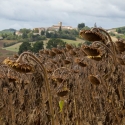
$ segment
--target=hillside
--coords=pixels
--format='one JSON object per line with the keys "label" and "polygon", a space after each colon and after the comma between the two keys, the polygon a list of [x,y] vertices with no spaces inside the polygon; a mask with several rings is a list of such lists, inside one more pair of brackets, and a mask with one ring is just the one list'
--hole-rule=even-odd
{"label": "hillside", "polygon": [[[76,42],[75,40],[62,39],[63,41],[69,44],[72,44],[78,46],[79,43],[83,43],[84,41],[84,40],[77,38]],[[23,43],[16,43],[16,44],[8,47],[2,48],[4,49],[15,52],[18,52],[19,48],[19,46]],[[46,43],[50,40],[48,39],[43,41],[45,46],[46,46]],[[31,42],[34,43],[36,42]]]}
{"label": "hillside", "polygon": [[8,29],[5,29],[1,31],[0,30],[0,34],[9,34],[15,32],[16,30],[12,28]]}

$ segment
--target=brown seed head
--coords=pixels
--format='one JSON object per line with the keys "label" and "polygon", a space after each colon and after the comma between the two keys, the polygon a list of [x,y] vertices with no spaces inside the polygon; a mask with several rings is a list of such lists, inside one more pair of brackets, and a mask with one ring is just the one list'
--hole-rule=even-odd
{"label": "brown seed head", "polygon": [[15,76],[7,75],[9,82],[13,82],[17,81],[17,78]]}
{"label": "brown seed head", "polygon": [[65,79],[59,76],[54,76],[51,78],[57,82],[62,83],[64,80],[65,82]]}
{"label": "brown seed head", "polygon": [[16,54],[12,56],[15,58],[16,58],[20,57]]}
{"label": "brown seed head", "polygon": [[70,60],[66,59],[64,60],[64,64],[70,64],[72,62]]}
{"label": "brown seed head", "polygon": [[73,47],[71,45],[67,44],[66,45],[66,49],[71,50],[69,49],[73,49]]}
{"label": "brown seed head", "polygon": [[122,65],[125,65],[125,63],[123,59],[121,58],[117,58],[118,63]]}
{"label": "brown seed head", "polygon": [[45,54],[44,53],[44,51],[43,50],[39,50],[39,55]]}
{"label": "brown seed head", "polygon": [[82,67],[86,67],[88,65],[86,63],[82,62],[79,58],[75,58],[74,62],[78,64],[78,65]]}
{"label": "brown seed head", "polygon": [[100,80],[95,76],[93,75],[91,75],[88,77],[90,82],[95,85],[99,85],[100,84]]}
{"label": "brown seed head", "polygon": [[50,50],[49,53],[50,56],[52,57],[56,56],[56,53]]}
{"label": "brown seed head", "polygon": [[1,73],[0,75],[0,79],[1,79],[5,78]]}
{"label": "brown seed head", "polygon": [[57,94],[60,98],[61,97],[67,96],[69,92],[69,89],[68,88],[64,88],[60,90],[57,92]]}
{"label": "brown seed head", "polygon": [[102,33],[95,31],[87,30],[83,30],[81,31],[80,32],[80,36],[84,39],[90,41],[100,41],[104,42],[106,39],[106,35],[105,37]]}
{"label": "brown seed head", "polygon": [[44,50],[44,54],[48,54],[47,55],[49,54],[49,50]]}
{"label": "brown seed head", "polygon": [[15,70],[19,72],[27,73],[30,72],[34,71],[34,69],[31,65],[24,63],[20,63],[13,60],[11,60],[8,58],[4,60],[3,63],[9,66]]}
{"label": "brown seed head", "polygon": [[101,61],[102,60],[102,56],[98,55],[100,56],[87,56],[87,57],[96,61]]}
{"label": "brown seed head", "polygon": [[71,49],[70,51],[69,49],[69,54],[72,55],[76,55],[76,52],[75,51]]}
{"label": "brown seed head", "polygon": [[115,42],[116,47],[118,51],[123,52],[125,51],[125,42],[124,44],[122,40],[119,40]]}
{"label": "brown seed head", "polygon": [[84,52],[89,56],[99,56],[101,53],[99,49],[87,46],[82,46]]}
{"label": "brown seed head", "polygon": [[53,51],[57,54],[61,54],[64,53],[60,50],[56,48],[52,48],[52,52]]}

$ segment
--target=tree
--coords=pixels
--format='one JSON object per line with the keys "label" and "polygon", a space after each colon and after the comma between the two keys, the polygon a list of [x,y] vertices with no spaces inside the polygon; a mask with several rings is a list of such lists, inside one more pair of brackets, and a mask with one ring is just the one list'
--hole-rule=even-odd
{"label": "tree", "polygon": [[34,43],[33,46],[32,51],[36,53],[40,50],[45,48],[44,47],[43,41],[38,41]]}
{"label": "tree", "polygon": [[87,26],[86,26],[83,28],[81,29],[87,30],[91,29]]}
{"label": "tree", "polygon": [[59,28],[59,32],[62,31],[61,25]]}
{"label": "tree", "polygon": [[31,30],[30,29],[22,28],[24,29],[20,29],[21,34],[22,33],[26,33],[27,34],[31,32]]}
{"label": "tree", "polygon": [[44,35],[45,33],[46,32],[42,30],[41,33],[41,35]]}
{"label": "tree", "polygon": [[78,30],[80,30],[85,27],[85,23],[82,23],[78,24]]}
{"label": "tree", "polygon": [[15,36],[15,32],[13,32],[14,37]]}
{"label": "tree", "polygon": [[22,37],[23,39],[28,38],[27,33],[25,31],[22,35]]}
{"label": "tree", "polygon": [[53,48],[57,48],[57,46],[60,46],[61,48],[65,47],[65,45],[66,43],[62,40],[58,38],[54,39],[56,38],[53,38],[49,40],[47,44],[46,48],[50,49]]}
{"label": "tree", "polygon": [[20,45],[19,49],[18,54],[20,54],[25,51],[31,50],[31,44],[28,42],[24,42]]}

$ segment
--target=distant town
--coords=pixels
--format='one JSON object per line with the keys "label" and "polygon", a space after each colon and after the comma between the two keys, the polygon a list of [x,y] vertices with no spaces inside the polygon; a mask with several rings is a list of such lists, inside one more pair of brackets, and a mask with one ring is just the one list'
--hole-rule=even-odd
{"label": "distant town", "polygon": [[[33,34],[36,35],[41,35],[42,30],[43,32],[48,31],[48,33],[52,33],[56,31],[59,31],[60,27],[62,31],[63,30],[73,30],[73,29],[77,30],[77,28],[73,28],[72,26],[66,26],[62,25],[62,22],[57,23],[59,24],[53,25],[52,26],[47,28],[41,27],[39,27],[33,28]],[[16,31],[15,34],[19,36],[20,36],[24,33],[19,32],[21,31]]]}

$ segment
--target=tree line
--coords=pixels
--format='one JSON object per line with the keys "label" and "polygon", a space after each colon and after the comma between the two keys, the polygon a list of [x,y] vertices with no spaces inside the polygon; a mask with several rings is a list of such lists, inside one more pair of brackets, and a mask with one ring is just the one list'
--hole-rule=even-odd
{"label": "tree line", "polygon": [[[38,41],[34,43],[26,42],[24,42],[20,45],[18,54],[20,54],[25,51],[31,51],[35,53],[39,52],[39,50],[44,49],[44,45],[43,41]],[[65,42],[62,40],[58,38],[51,38],[47,43],[46,48],[48,49],[60,47],[61,48],[65,47],[66,42]]]}

